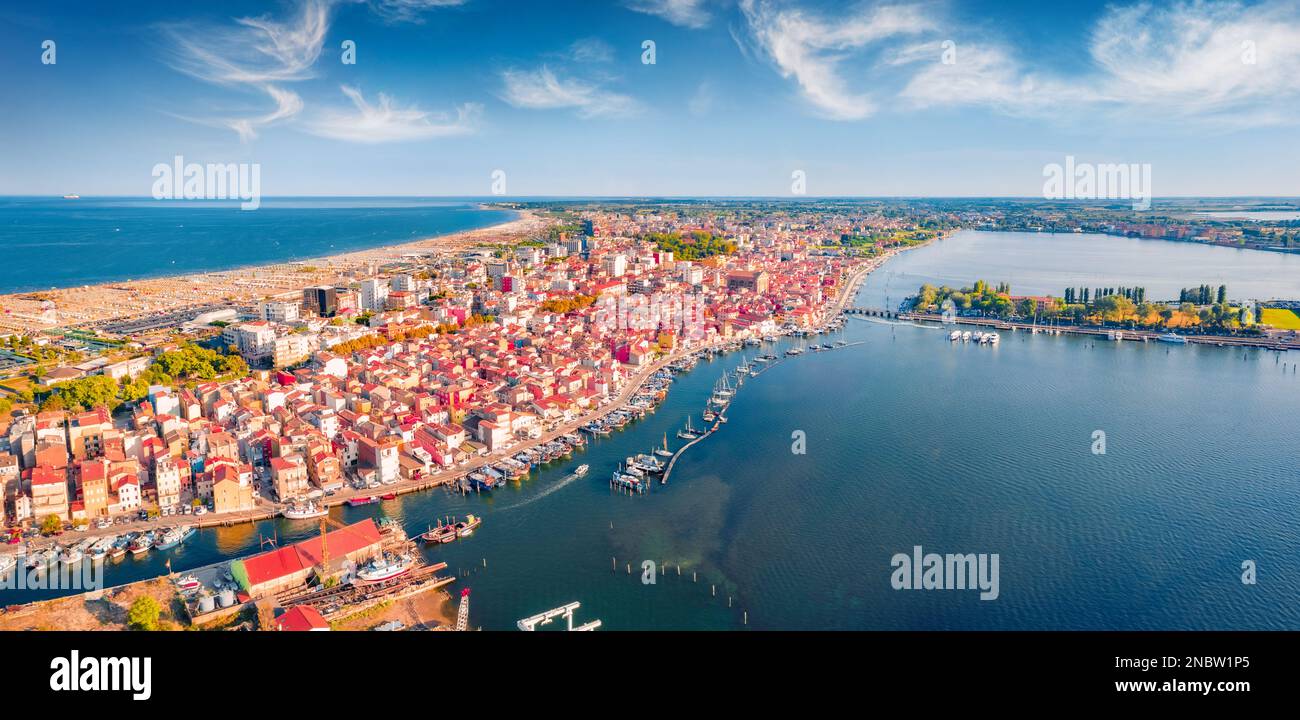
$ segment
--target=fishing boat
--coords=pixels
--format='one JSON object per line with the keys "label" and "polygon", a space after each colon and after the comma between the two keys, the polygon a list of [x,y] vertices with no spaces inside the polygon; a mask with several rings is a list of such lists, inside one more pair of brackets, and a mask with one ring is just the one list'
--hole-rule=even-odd
{"label": "fishing boat", "polygon": [[90,547],[88,554],[92,562],[102,562],[109,554],[113,548],[115,541],[115,537],[109,536],[101,538]]}
{"label": "fishing boat", "polygon": [[153,546],[154,542],[152,533],[141,534],[130,543],[128,550],[132,555],[141,555],[147,553]]}
{"label": "fishing boat", "polygon": [[197,531],[193,525],[182,525],[171,529],[164,535],[158,545],[158,549],[165,550],[178,546],[194,534]]}
{"label": "fishing boat", "polygon": [[162,550],[170,549],[180,544],[181,534],[178,528],[170,527],[160,529],[161,533],[156,544],[157,549]]}
{"label": "fishing boat", "polygon": [[115,559],[119,559],[123,557],[127,554],[131,540],[127,536],[123,536],[114,541],[108,552],[108,557]]}
{"label": "fishing boat", "polygon": [[703,412],[702,417],[704,421],[710,423],[714,422],[716,418],[716,414],[710,409],[707,409]]}
{"label": "fishing boat", "polygon": [[359,569],[356,576],[358,584],[372,584],[387,581],[403,575],[411,570],[413,566],[413,562],[410,556],[386,554],[376,559]]}
{"label": "fishing boat", "polygon": [[421,539],[428,544],[440,544],[452,542],[457,539],[458,535],[457,530],[454,524],[440,524],[436,528],[432,528],[421,535]]}
{"label": "fishing boat", "polygon": [[179,591],[186,593],[195,591],[202,587],[202,583],[193,575],[191,574],[180,577],[173,581]]}
{"label": "fishing boat", "polygon": [[664,457],[672,457],[674,453],[668,449],[668,445],[666,436],[666,432],[663,437],[663,443],[661,448],[655,450],[655,454]]}
{"label": "fishing boat", "polygon": [[58,557],[59,562],[67,566],[71,566],[82,561],[84,554],[80,548],[76,546],[70,546],[62,551]]}
{"label": "fishing boat", "polygon": [[482,522],[481,518],[472,514],[466,515],[466,520],[455,523],[453,527],[455,528],[457,536],[461,538],[469,537]]}
{"label": "fishing boat", "polygon": [[345,503],[351,507],[356,507],[371,504],[378,501],[377,497],[369,496],[367,497],[356,497],[348,499]]}
{"label": "fishing boat", "polygon": [[294,520],[308,519],[320,517],[328,515],[328,509],[324,507],[318,506],[312,501],[308,501],[302,504],[292,504],[288,506],[282,511],[282,515],[287,519]]}
{"label": "fishing boat", "polygon": [[585,475],[589,470],[589,465],[583,464],[577,467],[574,471],[575,475],[580,477]]}

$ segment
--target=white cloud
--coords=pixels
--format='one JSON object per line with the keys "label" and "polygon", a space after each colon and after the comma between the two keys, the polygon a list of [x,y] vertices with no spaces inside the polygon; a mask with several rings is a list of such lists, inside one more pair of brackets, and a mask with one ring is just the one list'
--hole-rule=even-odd
{"label": "white cloud", "polygon": [[473,133],[482,111],[482,106],[470,103],[457,108],[455,115],[425,112],[415,107],[400,107],[387,95],[380,93],[376,104],[370,104],[356,88],[344,85],[340,89],[352,102],[353,107],[349,109],[332,109],[324,111],[305,125],[308,133],[324,137],[351,142],[370,144],[419,140]]}
{"label": "white cloud", "polygon": [[938,48],[900,52],[897,62],[936,60],[915,73],[900,95],[918,106],[983,104],[1009,114],[1058,115],[1076,113],[1082,108],[1104,113],[1139,114],[1149,124],[1164,118],[1176,121],[1198,121],[1229,129],[1296,121],[1294,102],[1300,98],[1300,5],[1278,2],[1247,6],[1234,2],[1195,2],[1157,8],[1145,3],[1124,7],[1110,6],[1088,36],[1092,69],[1072,76],[1037,76],[998,45],[968,45],[958,42],[956,65],[940,65]]}
{"label": "white cloud", "polygon": [[369,4],[375,13],[386,21],[393,23],[408,22],[418,24],[424,23],[423,12],[440,8],[460,6],[465,4],[468,0],[370,0]]}
{"label": "white cloud", "polygon": [[[244,142],[256,138],[259,128],[290,120],[304,111],[303,98],[283,85],[316,77],[315,66],[330,25],[330,14],[340,0],[302,0],[295,16],[282,22],[265,16],[237,18],[232,26],[163,25],[160,29],[170,44],[168,62],[177,70],[208,83],[267,94],[277,106],[269,112],[225,117],[199,117],[174,114],[184,120],[234,130]],[[395,107],[391,98],[381,94],[379,105],[371,105],[356,91],[344,86],[343,92],[351,98],[356,111],[326,110],[313,119],[309,132],[332,138],[368,143],[466,133],[482,108],[472,104],[462,105],[454,121],[448,116]],[[370,6],[386,20],[419,22],[423,10],[463,4],[465,0],[373,0]]]}
{"label": "white cloud", "polygon": [[189,25],[166,25],[161,28],[173,44],[168,59],[173,68],[198,79],[221,86],[242,88],[266,93],[275,103],[275,110],[252,116],[198,118],[197,122],[232,128],[245,141],[256,137],[258,128],[293,118],[303,109],[303,102],[296,92],[281,87],[283,83],[303,80],[312,77],[311,68],[319,57],[329,22],[330,3],[320,0],[305,0],[296,16],[287,22],[278,22],[265,17],[236,19],[234,27],[212,28]]}
{"label": "white cloud", "polygon": [[741,9],[746,19],[751,39],[761,53],[775,64],[782,77],[795,79],[804,97],[824,116],[838,120],[859,120],[875,113],[876,105],[867,93],[853,90],[841,75],[847,56],[887,39],[913,34],[932,29],[932,25],[919,8],[887,5],[864,10],[844,18],[824,19],[810,16],[798,7],[776,5],[766,0],[742,0]]}
{"label": "white cloud", "polygon": [[712,110],[715,104],[715,92],[712,82],[705,80],[698,85],[696,90],[688,102],[688,111],[695,116],[704,116],[709,114]]}
{"label": "white cloud", "polygon": [[508,70],[502,73],[504,86],[501,98],[514,107],[537,109],[575,109],[581,117],[612,116],[632,115],[640,110],[640,105],[631,97],[602,89],[598,84],[573,78],[567,79],[558,76],[546,66],[534,71]]}
{"label": "white cloud", "polygon": [[567,56],[578,62],[609,62],[613,59],[614,49],[606,42],[598,38],[585,38],[576,41],[571,45]]}
{"label": "white cloud", "polygon": [[631,10],[638,12],[657,16],[675,25],[695,29],[699,29],[707,26],[711,20],[711,15],[705,8],[705,0],[628,0],[627,7]]}

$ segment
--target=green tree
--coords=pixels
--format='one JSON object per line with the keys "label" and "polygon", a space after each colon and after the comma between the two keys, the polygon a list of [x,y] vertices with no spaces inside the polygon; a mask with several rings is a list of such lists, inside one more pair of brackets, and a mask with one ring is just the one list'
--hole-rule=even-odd
{"label": "green tree", "polygon": [[145,595],[137,598],[130,607],[128,617],[128,625],[131,629],[147,631],[157,631],[160,627],[160,621],[161,607],[153,597]]}
{"label": "green tree", "polygon": [[62,523],[58,516],[50,514],[44,517],[41,522],[40,529],[41,533],[45,535],[49,535],[61,529]]}
{"label": "green tree", "polygon": [[113,408],[120,404],[118,384],[110,376],[96,375],[66,382],[56,388],[56,396],[61,397],[65,407],[87,409],[102,406]]}

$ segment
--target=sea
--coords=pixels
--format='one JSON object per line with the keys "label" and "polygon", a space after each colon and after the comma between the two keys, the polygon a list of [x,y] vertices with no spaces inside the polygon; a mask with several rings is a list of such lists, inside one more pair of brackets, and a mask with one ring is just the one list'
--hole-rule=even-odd
{"label": "sea", "polygon": [[6,262],[0,264],[0,294],[230,269],[247,266],[301,260],[406,242],[499,224],[516,218],[514,211],[484,208],[474,201],[410,198],[264,198],[258,210],[240,211],[238,201],[182,201],[111,197],[73,199],[0,196],[0,245],[6,249]]}

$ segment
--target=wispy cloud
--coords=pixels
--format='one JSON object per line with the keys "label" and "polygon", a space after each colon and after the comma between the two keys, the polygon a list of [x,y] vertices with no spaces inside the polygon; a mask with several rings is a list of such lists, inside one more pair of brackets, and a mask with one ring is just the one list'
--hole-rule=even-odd
{"label": "wispy cloud", "polygon": [[576,62],[593,63],[601,63],[610,62],[613,58],[614,52],[612,47],[604,41],[598,38],[584,38],[576,41],[570,46],[567,56]]}
{"label": "wispy cloud", "polygon": [[704,116],[709,114],[715,105],[715,91],[712,82],[708,80],[705,80],[700,82],[692,96],[688,102],[688,111],[695,116]]}
{"label": "wispy cloud", "polygon": [[[293,119],[303,112],[305,104],[299,94],[284,85],[312,78],[330,25],[331,13],[340,0],[302,0],[295,15],[280,22],[267,16],[238,18],[229,26],[212,27],[193,24],[168,24],[160,27],[170,44],[167,60],[174,69],[206,82],[225,87],[264,93],[276,104],[270,112],[202,116],[175,114],[184,119],[202,124],[233,129],[244,142],[256,138],[260,128]],[[425,138],[469,132],[482,106],[466,104],[457,110],[456,117],[400,107],[388,96],[380,94],[377,106],[369,104],[357,90],[344,86],[344,92],[353,101],[354,110],[327,109],[317,114],[309,123],[308,131],[325,137],[367,143]],[[370,0],[369,4],[382,18],[394,22],[420,22],[422,11],[464,4],[465,0]]]}
{"label": "wispy cloud", "polygon": [[409,23],[422,24],[424,20],[424,12],[431,10],[464,5],[469,0],[369,0],[369,4],[375,13],[387,22],[396,23]]}
{"label": "wispy cloud", "polygon": [[294,92],[281,87],[282,83],[304,80],[312,76],[311,68],[319,56],[329,22],[330,3],[320,0],[306,0],[299,9],[297,16],[286,22],[278,22],[266,17],[236,19],[234,27],[214,28],[172,24],[160,28],[173,43],[168,60],[174,69],[212,84],[258,91],[269,96],[277,106],[270,112],[252,116],[202,118],[200,122],[232,128],[245,140],[256,137],[257,128],[292,118],[303,109],[302,99]]}
{"label": "wispy cloud", "polygon": [[843,67],[849,55],[862,51],[885,39],[915,34],[933,28],[932,23],[918,7],[888,5],[865,9],[847,17],[831,19],[812,16],[799,7],[776,4],[767,0],[742,0],[740,6],[747,23],[749,38],[764,57],[774,63],[782,77],[795,79],[803,95],[822,115],[834,120],[860,120],[876,112],[876,104],[866,92],[853,90],[844,78]]}
{"label": "wispy cloud", "polygon": [[[1207,123],[1230,129],[1297,122],[1296,102],[1300,97],[1300,5],[1286,2],[1267,2],[1250,6],[1235,2],[1197,2],[1158,7],[1145,3],[1124,7],[1110,6],[1089,33],[1090,70],[1067,77],[1036,74],[999,44],[958,45],[958,60],[954,65],[929,64],[912,76],[901,96],[919,107],[946,105],[985,105],[1008,114],[1057,115],[1085,108],[1102,113],[1141,114],[1147,124],[1163,119]],[[932,47],[925,55],[937,59],[940,52]]]}
{"label": "wispy cloud", "polygon": [[351,142],[370,144],[409,141],[473,133],[483,109],[479,104],[461,105],[454,114],[425,112],[415,107],[400,107],[387,95],[379,92],[377,103],[369,103],[358,89],[345,85],[340,89],[351,100],[353,107],[349,109],[332,109],[324,111],[305,124],[307,132],[324,137]]}
{"label": "wispy cloud", "polygon": [[711,20],[711,15],[706,8],[706,0],[628,0],[627,7],[631,10],[638,12],[657,16],[675,25],[695,29],[707,27]]}
{"label": "wispy cloud", "polygon": [[634,114],[640,110],[640,103],[628,96],[605,90],[597,83],[574,78],[565,78],[558,75],[545,65],[536,70],[507,70],[502,73],[503,86],[502,99],[515,107],[535,109],[575,109],[580,117],[623,116]]}

